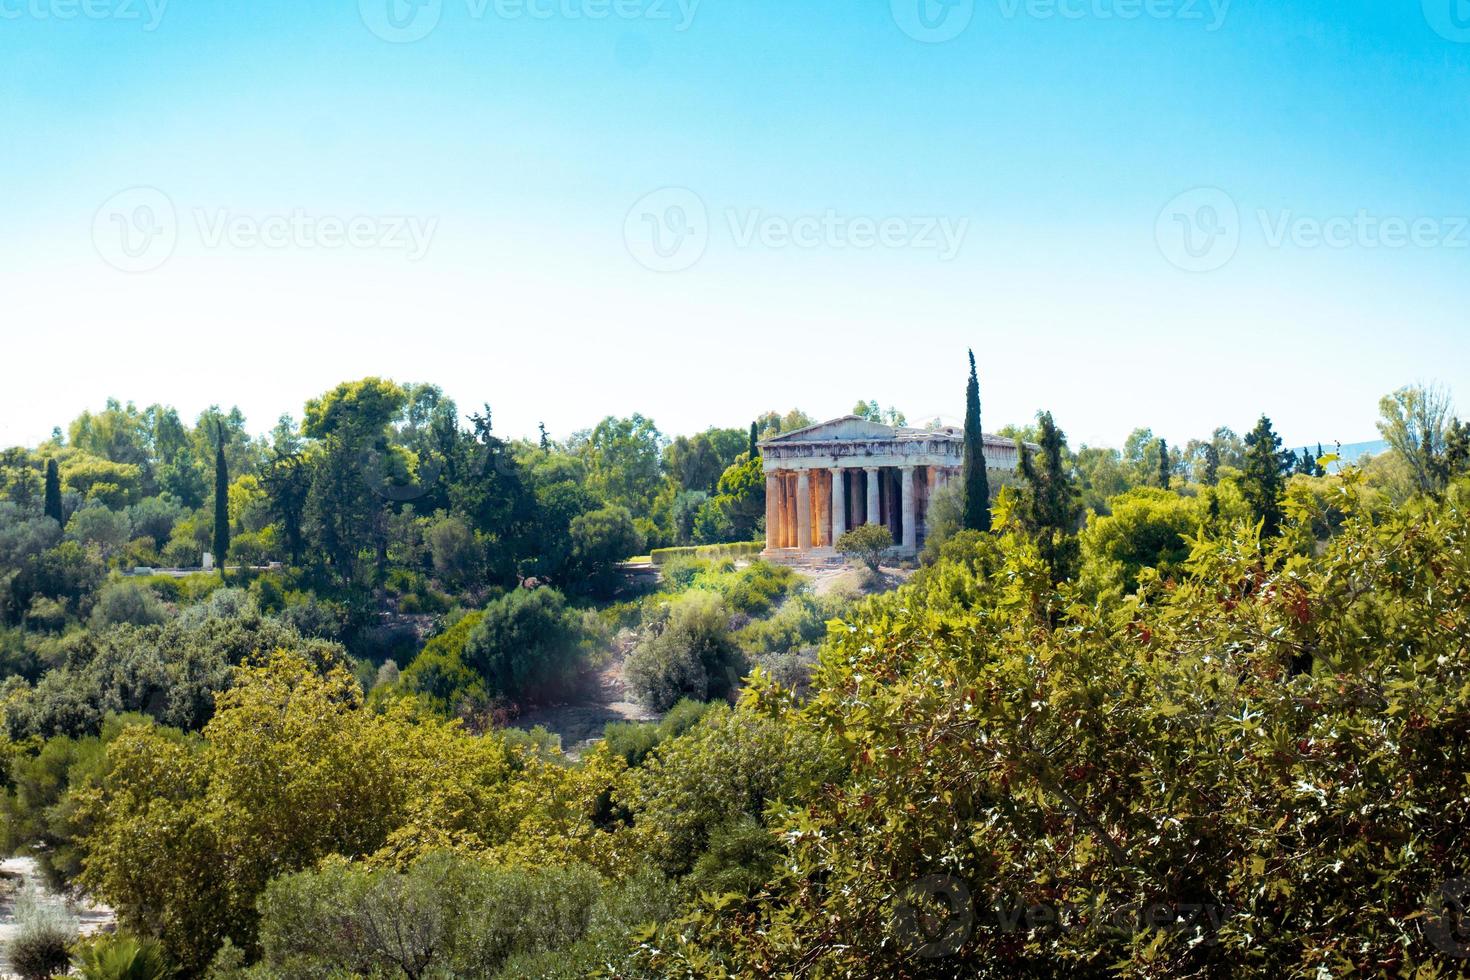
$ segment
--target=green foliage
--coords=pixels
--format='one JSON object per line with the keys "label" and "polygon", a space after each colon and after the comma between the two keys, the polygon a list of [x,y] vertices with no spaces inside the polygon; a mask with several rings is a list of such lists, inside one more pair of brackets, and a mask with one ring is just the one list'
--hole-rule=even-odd
{"label": "green foliage", "polygon": [[1155,569],[1160,579],[1180,574],[1190,553],[1190,537],[1198,532],[1206,517],[1200,500],[1153,488],[1139,488],[1113,499],[1109,516],[1090,515],[1081,537],[1083,568],[1082,576],[1091,591],[1116,590],[1120,593],[1133,591],[1138,585],[1140,573],[1146,568]]}
{"label": "green foliage", "polygon": [[611,580],[614,564],[640,553],[646,544],[644,538],[635,525],[630,513],[625,507],[612,505],[575,517],[570,525],[572,556],[582,575],[605,589]]}
{"label": "green foliage", "polygon": [[715,705],[688,699],[678,701],[658,722],[611,722],[605,727],[604,741],[611,752],[622,757],[630,767],[638,767],[657,746],[688,731],[713,709]]}
{"label": "green foliage", "polygon": [[155,625],[164,622],[169,614],[154,591],[137,581],[124,579],[109,582],[98,594],[92,615],[92,627],[101,631],[109,627],[124,624],[139,626]]}
{"label": "green foliage", "polygon": [[1282,497],[1286,475],[1291,469],[1290,454],[1282,451],[1280,437],[1274,432],[1269,418],[1263,415],[1253,430],[1245,437],[1246,452],[1243,472],[1239,481],[1240,488],[1252,510],[1256,520],[1261,522],[1265,537],[1274,537],[1279,531],[1283,517]]}
{"label": "green foliage", "polygon": [[1033,539],[1054,583],[1065,581],[1075,575],[1080,550],[1077,536],[1083,513],[1072,474],[1065,460],[1065,436],[1055,424],[1049,411],[1038,414],[1040,452],[1034,455],[1029,446],[1018,440],[1017,445],[1020,472],[1025,485],[1015,512],[1022,526]]}
{"label": "green foliage", "polygon": [[84,980],[167,980],[175,974],[160,943],[152,939],[114,933],[99,935],[81,943],[74,954],[76,973]]}
{"label": "green foliage", "polygon": [[707,559],[722,558],[737,558],[758,555],[764,548],[764,542],[737,542],[730,543],[684,547],[654,549],[651,553],[652,563],[661,566],[678,559],[689,558]]}
{"label": "green foliage", "polygon": [[[1470,744],[1470,664],[1464,639],[1470,553],[1458,545],[1470,532],[1470,485],[1375,520],[1359,508],[1359,480],[1352,474],[1338,484],[1344,524],[1319,555],[1303,550],[1315,518],[1311,498],[1288,498],[1280,539],[1262,541],[1251,526],[1196,536],[1175,588],[1094,604],[1077,603],[1069,585],[1058,591],[1029,539],[1006,534],[970,568],[939,562],[898,594],[868,603],[828,642],[813,700],[792,717],[793,729],[839,753],[837,781],[778,813],[772,829],[786,843],[777,873],[753,900],[733,906],[712,896],[646,944],[645,961],[653,972],[836,976],[1166,976],[1457,975],[1435,897],[1441,883],[1470,875],[1461,843],[1470,831],[1466,746]],[[934,874],[966,886],[977,902],[974,918],[939,916],[927,936],[954,924],[956,941],[939,959],[913,959],[912,888]],[[784,693],[754,689],[748,709],[788,710]]]}
{"label": "green foliage", "polygon": [[402,671],[401,682],[404,687],[423,696],[443,714],[452,715],[459,713],[463,706],[480,704],[487,700],[487,692],[483,675],[465,664],[465,648],[471,634],[477,629],[485,614],[477,611],[468,614],[444,631],[431,639],[408,666]]}
{"label": "green foliage", "polygon": [[481,676],[487,693],[517,701],[553,698],[565,692],[574,679],[584,653],[584,638],[581,617],[567,606],[563,595],[552,588],[517,589],[491,602],[464,640],[463,663]]}
{"label": "green foliage", "polygon": [[879,524],[867,523],[845,532],[836,543],[837,552],[861,563],[872,572],[878,573],[883,556],[894,546],[892,534],[886,526]]}
{"label": "green foliage", "polygon": [[49,458],[46,463],[44,498],[44,514],[61,526],[65,524],[62,506],[61,486],[58,466],[55,458]]}
{"label": "green foliage", "polygon": [[649,625],[647,635],[627,658],[624,677],[633,693],[656,711],[666,710],[684,697],[704,701],[726,696],[734,690],[746,663],[731,633],[729,610],[720,596],[696,588],[666,605],[661,621]]}
{"label": "green foliage", "polygon": [[963,484],[965,495],[963,527],[970,530],[989,531],[991,526],[989,481],[984,452],[984,439],[981,424],[981,410],[978,381],[974,355],[972,349],[969,353],[970,372],[966,390],[966,412],[964,430]]}
{"label": "green foliage", "polygon": [[70,946],[77,936],[77,922],[61,908],[41,898],[27,885],[15,899],[16,932],[7,945],[7,953],[12,967],[21,980],[46,980],[66,973],[70,962]]}

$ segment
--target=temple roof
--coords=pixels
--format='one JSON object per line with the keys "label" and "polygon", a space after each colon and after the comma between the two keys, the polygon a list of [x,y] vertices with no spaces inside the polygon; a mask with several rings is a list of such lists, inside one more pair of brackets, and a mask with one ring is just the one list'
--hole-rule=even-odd
{"label": "temple roof", "polygon": [[[891,440],[895,441],[947,439],[959,441],[964,437],[962,429],[955,426],[943,426],[932,429],[889,425],[873,421],[854,415],[847,415],[839,418],[811,425],[762,440],[759,445],[788,445],[793,444]],[[987,446],[1014,448],[1014,440],[986,433],[983,438]]]}

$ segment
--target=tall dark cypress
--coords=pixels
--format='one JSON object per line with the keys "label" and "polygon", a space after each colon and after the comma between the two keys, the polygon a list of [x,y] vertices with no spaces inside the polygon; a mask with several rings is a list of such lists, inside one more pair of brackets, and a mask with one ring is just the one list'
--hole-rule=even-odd
{"label": "tall dark cypress", "polygon": [[62,500],[58,466],[56,461],[53,457],[47,461],[45,476],[44,499],[44,515],[53,519],[60,525],[64,525]]}
{"label": "tall dark cypress", "polygon": [[749,453],[749,459],[755,459],[759,455],[758,442],[758,431],[756,422],[752,422],[750,426],[748,451]]}
{"label": "tall dark cypress", "polygon": [[1263,524],[1263,537],[1273,537],[1278,534],[1283,517],[1282,497],[1286,476],[1292,468],[1292,454],[1281,450],[1281,439],[1274,431],[1270,419],[1263,415],[1252,432],[1245,437],[1246,450],[1244,470],[1240,484],[1241,490],[1254,515]]}
{"label": "tall dark cypress", "polygon": [[1159,471],[1158,475],[1160,488],[1169,489],[1171,485],[1171,469],[1168,444],[1166,440],[1160,439],[1158,444],[1159,456]]}
{"label": "tall dark cypress", "polygon": [[217,566],[223,576],[225,559],[228,553],[230,538],[228,518],[228,489],[229,483],[227,466],[224,449],[224,434],[222,426],[217,423],[217,451],[215,465],[215,482],[213,544]]}
{"label": "tall dark cypress", "polygon": [[988,532],[991,528],[990,493],[984,450],[978,380],[974,355],[972,349],[969,353],[970,372],[966,393],[966,413],[964,431],[963,483],[965,495],[963,524],[966,529]]}

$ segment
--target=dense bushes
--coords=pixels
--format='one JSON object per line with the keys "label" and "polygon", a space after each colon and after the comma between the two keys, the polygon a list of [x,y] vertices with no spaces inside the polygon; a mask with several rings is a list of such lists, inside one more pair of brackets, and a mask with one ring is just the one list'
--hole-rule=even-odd
{"label": "dense bushes", "polygon": [[592,968],[609,940],[621,947],[628,929],[667,917],[669,901],[661,882],[645,874],[615,886],[586,866],[522,870],[497,867],[470,856],[440,851],[423,857],[401,871],[330,861],[320,869],[277,878],[260,897],[262,966],[252,975],[333,978],[345,969],[359,975],[501,977],[512,980],[545,974],[531,965]]}
{"label": "dense bushes", "polygon": [[745,660],[730,631],[730,612],[718,595],[700,590],[692,590],[664,607],[662,622],[650,624],[647,635],[627,659],[624,672],[629,688],[653,710],[664,711],[684,697],[702,701],[728,696],[734,689],[744,671]]}
{"label": "dense bushes", "polygon": [[[863,606],[824,651],[815,696],[795,718],[795,733],[838,751],[840,779],[782,813],[774,827],[788,846],[758,897],[737,905],[712,900],[647,946],[649,968],[668,974],[709,971],[865,976],[1005,976],[1452,975],[1457,947],[1439,889],[1470,876],[1464,843],[1470,833],[1470,651],[1465,642],[1470,591],[1470,486],[1460,485],[1443,504],[1419,503],[1377,523],[1359,509],[1351,476],[1336,495],[1347,519],[1319,557],[1310,557],[1316,504],[1311,495],[1292,495],[1283,540],[1262,544],[1252,526],[1200,537],[1174,584],[1139,597],[1083,604],[1073,586],[1052,587],[1049,569],[1026,540],[1008,532],[966,565],[938,564],[909,589]],[[786,705],[783,691],[751,692],[750,707]],[[922,959],[912,951],[941,935]]]}
{"label": "dense bushes", "polygon": [[680,558],[689,558],[710,559],[747,557],[759,554],[765,547],[764,542],[738,542],[737,543],[676,547],[655,549],[651,553],[653,564],[661,566]]}

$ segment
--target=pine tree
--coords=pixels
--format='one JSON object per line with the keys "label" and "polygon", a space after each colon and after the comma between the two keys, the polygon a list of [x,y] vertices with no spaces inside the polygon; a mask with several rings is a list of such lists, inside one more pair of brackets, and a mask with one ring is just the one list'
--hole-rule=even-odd
{"label": "pine tree", "polygon": [[1057,428],[1049,411],[1038,414],[1040,453],[1034,455],[1023,440],[1017,439],[1020,473],[1027,487],[1019,511],[1023,525],[1035,539],[1042,559],[1049,568],[1053,583],[1060,583],[1075,575],[1081,548],[1077,535],[1082,520],[1083,510],[1073,479],[1063,458],[1065,435]]}
{"label": "pine tree", "polygon": [[551,447],[549,436],[546,428],[544,422],[538,423],[539,433],[539,448],[544,452],[548,452]]}
{"label": "pine tree", "polygon": [[1158,478],[1160,487],[1167,490],[1171,485],[1171,472],[1172,468],[1170,464],[1169,448],[1166,440],[1160,439],[1158,444],[1159,458],[1159,469]]}
{"label": "pine tree", "polygon": [[213,546],[217,565],[223,577],[230,539],[228,508],[228,497],[229,479],[224,447],[225,438],[222,425],[217,423],[217,449],[215,465],[214,520],[213,537]]}
{"label": "pine tree", "polygon": [[1246,452],[1241,487],[1242,493],[1257,519],[1263,523],[1263,536],[1272,537],[1278,534],[1283,516],[1281,499],[1286,475],[1291,467],[1291,454],[1281,452],[1282,439],[1274,432],[1270,419],[1263,414],[1252,432],[1245,437]]}
{"label": "pine tree", "polygon": [[984,452],[978,380],[973,350],[969,354],[970,371],[966,394],[966,414],[964,432],[963,486],[965,495],[963,524],[966,529],[988,532],[991,528],[990,495],[988,476]]}
{"label": "pine tree", "polygon": [[45,476],[44,499],[44,514],[64,526],[62,499],[58,466],[56,461],[53,457],[47,461]]}
{"label": "pine tree", "polygon": [[1321,462],[1322,458],[1326,455],[1321,444],[1319,442],[1313,462],[1313,475],[1318,478],[1327,476],[1327,472],[1326,468]]}
{"label": "pine tree", "polygon": [[750,426],[748,452],[749,454],[748,459],[755,459],[759,455],[758,440],[758,431],[756,422],[752,422]]}
{"label": "pine tree", "polygon": [[1202,482],[1207,486],[1213,487],[1218,485],[1218,473],[1221,460],[1218,448],[1213,442],[1205,446],[1203,451],[1204,461],[1202,476]]}

